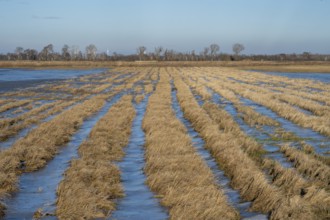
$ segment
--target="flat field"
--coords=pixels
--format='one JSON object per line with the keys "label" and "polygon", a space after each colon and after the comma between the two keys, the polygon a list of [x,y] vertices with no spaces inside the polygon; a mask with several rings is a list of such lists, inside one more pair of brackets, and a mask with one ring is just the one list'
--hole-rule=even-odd
{"label": "flat field", "polygon": [[70,79],[40,83],[24,89],[7,89],[0,93],[0,218],[10,219],[216,219],[330,219],[330,83],[317,79],[290,78],[283,76],[216,66],[179,67],[174,64],[167,67],[148,64],[131,66],[118,66],[99,73],[89,74]]}

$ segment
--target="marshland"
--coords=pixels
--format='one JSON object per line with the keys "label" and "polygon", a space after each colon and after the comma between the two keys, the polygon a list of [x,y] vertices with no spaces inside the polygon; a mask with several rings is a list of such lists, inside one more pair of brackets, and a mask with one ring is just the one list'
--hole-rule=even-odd
{"label": "marshland", "polygon": [[[66,70],[29,70],[5,69],[9,81],[9,73],[24,72],[26,78],[10,76],[20,84],[0,91],[0,213],[2,219],[317,219],[330,219],[330,158],[330,86],[328,73],[312,75],[272,73],[236,67],[195,65],[185,66],[171,65],[161,66],[134,64],[87,70],[67,70],[69,74],[64,77]],[[36,74],[43,74],[44,79],[32,84],[28,80]]]}

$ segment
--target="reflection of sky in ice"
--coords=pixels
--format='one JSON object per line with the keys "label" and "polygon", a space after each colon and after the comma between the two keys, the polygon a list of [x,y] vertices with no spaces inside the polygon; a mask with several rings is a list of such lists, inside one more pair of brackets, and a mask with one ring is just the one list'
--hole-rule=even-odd
{"label": "reflection of sky in ice", "polygon": [[18,69],[0,69],[0,81],[15,81],[36,80],[58,79],[66,79],[75,77],[83,75],[95,73],[99,73],[105,70],[106,69],[101,69],[79,70],[57,70],[53,69],[49,70],[38,70]]}

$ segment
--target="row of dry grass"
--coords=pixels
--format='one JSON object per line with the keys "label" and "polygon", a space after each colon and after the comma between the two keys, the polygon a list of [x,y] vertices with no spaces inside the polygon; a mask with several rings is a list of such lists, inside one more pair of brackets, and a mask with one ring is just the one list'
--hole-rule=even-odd
{"label": "row of dry grass", "polygon": [[318,184],[312,181],[308,181],[301,176],[295,169],[286,169],[282,167],[279,163],[273,160],[269,159],[263,159],[263,168],[267,170],[272,179],[273,184],[283,189],[286,194],[292,197],[299,198],[311,205],[312,209],[316,216],[320,219],[329,219],[330,215],[330,196],[328,192],[324,189],[318,186]]}
{"label": "row of dry grass", "polygon": [[121,159],[124,154],[123,147],[127,146],[131,130],[132,122],[135,116],[135,110],[131,102],[132,96],[124,96],[118,103],[111,107],[107,114],[97,122],[90,134],[88,139],[79,147],[79,154],[80,158],[72,160],[70,168],[68,168],[57,190],[58,197],[56,214],[59,219],[92,219],[108,217],[115,208],[115,199],[123,196],[123,190],[120,181],[120,170],[113,162]]}
{"label": "row of dry grass", "polygon": [[294,106],[298,106],[298,107],[303,109],[309,111],[315,115],[320,117],[325,116],[324,119],[328,118],[328,119],[330,123],[330,107],[328,106],[326,106],[314,101],[305,99],[305,98],[295,96],[286,94],[280,94],[275,96],[278,100],[288,103]]}
{"label": "row of dry grass", "polygon": [[325,165],[330,166],[330,157],[328,156],[320,155],[316,152],[315,151],[314,147],[308,144],[303,141],[301,142],[300,143],[300,150],[306,154],[307,154],[316,159],[320,161],[325,164]]}
{"label": "row of dry grass", "polygon": [[[328,203],[329,196],[319,185],[313,181],[306,181],[295,171],[291,169],[284,169],[279,163],[261,156],[264,152],[256,147],[254,149],[250,146],[259,146],[259,144],[239,129],[239,127],[226,111],[217,107],[214,103],[206,103],[203,107],[214,121],[218,123],[220,130],[227,134],[228,141],[233,140],[244,150],[247,150],[250,157],[256,161],[259,166],[267,167],[269,169],[272,176],[272,181],[284,194],[294,198],[305,206],[309,206],[309,208],[314,214],[322,219],[329,216],[329,201]],[[265,166],[268,165],[275,165],[273,166]],[[229,128],[236,128],[234,129],[227,129]],[[298,184],[302,182],[305,184]]]}
{"label": "row of dry grass", "polygon": [[258,92],[247,89],[245,83],[244,85],[236,83],[231,83],[223,82],[222,85],[228,89],[240,95],[264,106],[267,107],[275,112],[280,116],[293,122],[305,128],[310,128],[324,135],[330,136],[330,126],[328,116],[323,117],[319,117],[311,115],[307,115],[297,109],[289,104],[282,102],[272,98],[273,94],[269,92],[268,93],[259,91]]}
{"label": "row of dry grass", "polygon": [[[225,74],[227,78],[231,77],[244,82],[250,85],[250,86],[255,85],[260,89],[262,87],[270,91],[275,91],[284,92],[281,94],[272,92],[279,97],[277,98],[281,98],[281,95],[291,95],[291,99],[303,97],[304,99],[301,103],[295,102],[299,104],[304,104],[304,100],[307,101],[306,98],[329,105],[330,101],[329,93],[330,89],[328,85],[324,83],[317,81],[313,81],[305,79],[292,79],[284,77],[278,76],[274,76],[265,74],[249,72],[248,74],[243,72],[237,72],[236,71]],[[262,81],[262,86],[258,85]],[[316,89],[316,91],[311,91],[311,89]],[[318,105],[318,103],[312,103],[310,104],[314,104]]]}
{"label": "row of dry grass", "polygon": [[64,108],[73,104],[73,102],[68,102],[56,101],[56,102],[45,104],[28,112],[25,113],[14,118],[7,118],[0,120],[0,141],[4,141],[6,140],[11,136],[15,135],[21,130],[33,124],[37,123],[48,116],[56,113],[61,111]]}
{"label": "row of dry grass", "polygon": [[14,101],[13,101],[9,103],[3,104],[5,105],[0,106],[0,113],[7,111],[11,109],[23,106],[29,104],[33,102],[33,100],[16,100]]}
{"label": "row of dry grass", "polygon": [[40,126],[31,131],[28,135],[20,139],[10,148],[0,152],[0,198],[3,198],[7,194],[17,190],[17,183],[19,175],[24,172],[29,172],[40,169],[46,165],[48,161],[52,159],[56,154],[60,146],[69,141],[73,133],[79,128],[83,121],[85,119],[98,111],[105,103],[105,99],[109,95],[99,95],[87,100],[60,114],[50,121],[40,124]]}
{"label": "row of dry grass", "polygon": [[[272,90],[275,88],[267,88],[256,85],[252,85],[252,83],[257,81],[258,80],[257,76],[254,76],[248,81],[249,85],[244,85],[244,87],[257,92],[270,93],[273,95],[270,98],[281,101],[281,102],[288,103],[293,106],[297,106],[308,111],[309,111],[317,116],[326,116],[322,118],[326,120],[328,119],[329,121],[330,110],[329,106],[323,105],[316,101],[310,100],[295,94],[298,94],[293,92],[291,92],[296,90],[305,86],[306,86],[306,84],[300,83],[297,88],[291,89],[285,89],[285,93],[281,93],[275,92]],[[321,94],[318,95],[313,97],[319,97],[317,100],[319,101],[323,99],[320,97],[328,97]],[[322,85],[322,88],[326,88],[326,85]],[[235,76],[238,78],[239,80],[239,76]],[[274,89],[278,90],[278,87]],[[231,77],[233,77],[232,74]]]}
{"label": "row of dry grass", "polygon": [[200,134],[206,142],[206,148],[209,149],[221,168],[223,168],[226,174],[231,180],[231,186],[240,191],[240,193],[243,199],[252,202],[252,210],[269,213],[271,219],[285,219],[289,218],[296,219],[318,219],[307,204],[299,204],[299,199],[292,197],[288,197],[277,188],[268,183],[267,179],[256,163],[245,153],[242,150],[234,138],[228,138],[227,134],[221,132],[219,128],[203,109],[201,109],[187,86],[176,73],[175,75],[175,84],[178,91],[178,98],[185,115],[192,123],[194,127]]}
{"label": "row of dry grass", "polygon": [[157,193],[157,197],[161,198],[161,203],[169,208],[170,219],[239,219],[238,212],[229,205],[223,192],[215,183],[214,177],[211,171],[202,159],[196,152],[192,145],[191,140],[184,125],[177,119],[171,107],[171,87],[169,81],[169,77],[162,68],[160,71],[160,81],[157,86],[154,94],[150,96],[143,124],[143,128],[146,133],[146,164],[145,171],[147,175],[147,183],[153,191]]}
{"label": "row of dry grass", "polygon": [[[203,78],[201,74],[195,71],[188,70],[188,74],[186,73],[184,78],[186,83],[194,90],[205,100],[209,100],[212,96],[207,90],[206,87],[210,88],[217,93],[227,100],[231,102],[239,113],[239,115],[248,125],[256,127],[265,125],[272,126],[279,126],[278,122],[268,117],[257,112],[251,107],[243,105],[239,99],[232,91],[222,88],[221,84],[217,81],[208,81]],[[194,83],[191,83],[191,80],[188,80],[188,75],[189,77],[194,74],[197,79]]]}
{"label": "row of dry grass", "polygon": [[[258,146],[258,143],[237,129],[231,129],[231,136],[230,133],[228,139],[234,140],[244,149],[248,149],[248,152],[252,159],[258,162],[258,164],[262,163],[265,168],[265,164],[271,164],[275,165],[270,168],[270,173],[273,177],[272,182],[283,191],[284,194],[294,197],[302,204],[309,207],[313,213],[321,219],[326,219],[329,215],[329,196],[320,186],[320,184],[316,183],[312,180],[310,181],[306,181],[295,171],[291,169],[284,169],[279,163],[269,159],[260,157],[264,152],[261,150],[251,151],[251,146]],[[206,103],[203,107],[209,114],[211,118],[219,124],[220,129],[226,132],[225,128],[230,127],[239,127],[228,114],[227,112],[222,109],[217,109],[214,104]],[[225,117],[228,120],[224,120]]]}
{"label": "row of dry grass", "polygon": [[[7,118],[0,120],[0,141],[3,141],[7,139],[11,136],[15,135],[21,130],[33,124],[37,123],[51,115],[56,114],[74,103],[74,101],[64,100],[60,100],[53,103],[45,104],[39,107],[28,112],[18,116],[14,118]],[[115,79],[119,75],[108,72],[109,76],[104,76],[104,79],[107,79],[107,83],[103,84],[88,84],[88,90],[85,84],[78,88],[74,88],[74,91],[70,89],[70,84],[72,80],[68,80],[64,82],[60,85],[50,85],[43,89],[55,90],[65,94],[70,93],[74,93],[75,101],[80,101],[84,99],[88,96],[93,94],[97,94],[102,92],[110,87]],[[126,81],[135,82],[141,78],[136,79],[136,75],[135,77],[119,79],[118,83],[122,83],[124,86]],[[83,91],[82,94],[77,93],[78,90]],[[47,112],[42,114],[43,111],[48,110]],[[77,82],[81,81],[80,77],[78,80]],[[52,97],[44,97],[50,99]],[[34,94],[35,97],[38,94]],[[115,90],[118,91],[118,89]]]}
{"label": "row of dry grass", "polygon": [[10,102],[13,102],[15,100],[11,99],[0,99],[0,105],[2,105],[6,104]]}
{"label": "row of dry grass", "polygon": [[[257,84],[262,83],[263,86],[266,86],[273,85],[277,87],[283,87],[283,85],[287,88],[294,89],[298,89],[303,91],[307,91],[310,89],[318,89],[324,91],[330,91],[330,88],[327,87],[327,84],[320,81],[315,81],[307,79],[297,78],[292,78],[281,76],[280,76],[265,74],[257,72],[250,72],[230,70],[230,76],[228,74],[228,76],[245,82],[251,84]],[[222,69],[225,70],[223,71],[228,73],[229,71],[228,69]]]}
{"label": "row of dry grass", "polygon": [[288,158],[294,165],[301,174],[312,180],[316,182],[320,185],[324,187],[329,190],[330,180],[330,170],[329,166],[325,165],[325,164],[309,155],[308,155],[303,152],[288,145],[282,145],[280,149]]}
{"label": "row of dry grass", "polygon": [[249,154],[253,159],[259,160],[261,155],[265,152],[260,144],[259,144],[252,138],[247,135],[241,130],[239,126],[233,119],[230,114],[223,109],[218,107],[217,105],[213,103],[208,102],[203,105],[203,109],[207,112],[209,116],[218,126],[218,128],[222,133],[227,142],[234,141],[237,145],[241,147],[241,149]]}

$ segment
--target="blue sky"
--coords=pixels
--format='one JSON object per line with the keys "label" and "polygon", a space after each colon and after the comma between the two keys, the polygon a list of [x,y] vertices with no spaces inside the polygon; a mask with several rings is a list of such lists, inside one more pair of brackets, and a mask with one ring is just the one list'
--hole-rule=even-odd
{"label": "blue sky", "polygon": [[17,46],[40,50],[46,45],[52,42],[56,51],[60,51],[64,44],[77,45],[83,52],[88,44],[94,43],[100,52],[109,49],[111,53],[115,51],[119,53],[135,53],[137,46],[146,46],[148,51],[153,51],[156,46],[187,52],[192,50],[201,51],[205,47],[213,43],[219,44],[222,52],[232,53],[232,45],[237,42],[244,44],[246,49],[242,53],[249,54],[300,53],[305,51],[316,53],[330,53],[330,0],[0,0],[0,53],[13,52]]}

